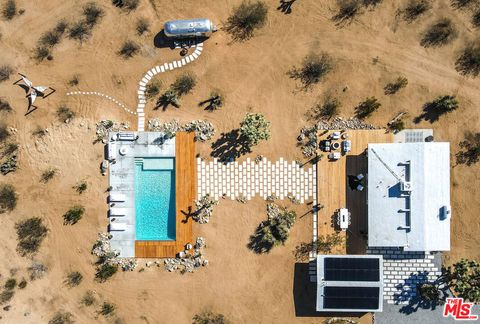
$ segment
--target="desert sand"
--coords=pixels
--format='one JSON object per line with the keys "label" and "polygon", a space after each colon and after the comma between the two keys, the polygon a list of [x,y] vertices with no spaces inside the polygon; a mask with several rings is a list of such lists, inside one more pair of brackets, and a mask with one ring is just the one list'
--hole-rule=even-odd
{"label": "desert sand", "polygon": [[[231,11],[241,1],[143,0],[136,11],[126,14],[107,1],[97,2],[107,13],[93,31],[93,36],[82,43],[65,38],[53,51],[54,60],[38,63],[32,59],[32,52],[39,37],[62,19],[72,22],[79,19],[84,1],[18,1],[18,6],[26,12],[10,21],[0,21],[0,63],[13,65],[15,72],[26,73],[36,84],[49,85],[57,90],[54,94],[38,102],[38,109],[25,117],[26,105],[23,89],[13,85],[16,75],[0,85],[0,96],[10,102],[15,111],[0,115],[0,119],[19,131],[13,135],[20,146],[19,168],[15,173],[0,177],[0,182],[13,184],[19,195],[18,207],[12,212],[0,215],[0,284],[14,273],[17,280],[27,276],[26,269],[35,260],[47,265],[48,271],[44,278],[29,283],[25,289],[16,291],[10,311],[0,311],[3,323],[45,323],[59,310],[71,312],[78,323],[111,322],[119,319],[129,323],[189,323],[193,315],[207,309],[224,314],[235,323],[305,323],[322,322],[318,317],[296,315],[309,302],[296,278],[293,251],[296,245],[311,240],[311,215],[298,218],[286,245],[274,248],[268,255],[256,255],[245,246],[258,223],[266,217],[264,200],[256,199],[245,204],[222,199],[210,223],[194,226],[194,233],[207,239],[206,255],[211,265],[192,274],[167,273],[161,268],[147,268],[142,272],[119,273],[102,285],[94,281],[94,257],[89,253],[98,233],[106,230],[106,198],[107,178],[100,175],[99,165],[103,157],[103,145],[92,143],[95,138],[95,123],[102,119],[129,121],[134,129],[137,121],[113,103],[96,97],[66,97],[65,92],[78,90],[103,92],[135,108],[137,83],[147,69],[180,56],[178,51],[155,47],[154,38],[166,20],[207,16],[221,27]],[[272,139],[255,147],[253,153],[240,158],[263,155],[270,159],[280,158],[305,160],[295,142],[301,127],[308,125],[306,112],[327,94],[338,96],[342,103],[341,116],[352,117],[356,105],[368,96],[376,96],[383,105],[367,122],[383,126],[400,111],[407,111],[407,127],[434,128],[436,140],[451,142],[452,161],[465,131],[479,131],[480,84],[478,79],[461,76],[454,68],[455,60],[464,44],[479,37],[467,12],[452,9],[447,0],[435,1],[433,9],[417,22],[407,24],[395,14],[407,1],[385,1],[373,10],[367,10],[348,26],[339,29],[331,19],[336,10],[335,1],[300,0],[294,3],[292,14],[286,15],[277,10],[278,1],[268,0],[269,16],[267,25],[246,42],[232,42],[230,36],[221,30],[206,41],[202,56],[186,68],[161,74],[162,91],[181,73],[189,70],[198,76],[198,86],[183,99],[180,109],[154,110],[152,101],[146,107],[146,119],[181,120],[206,119],[214,124],[217,136],[236,128],[247,111],[262,112],[272,124]],[[479,165],[452,167],[452,251],[446,254],[446,264],[463,257],[480,258],[480,244],[476,238],[480,225],[475,207],[478,200]],[[335,59],[335,68],[322,83],[305,92],[286,73],[310,52],[327,52]],[[32,258],[21,257],[16,251],[15,222],[32,216],[42,217],[50,231],[39,252]],[[451,17],[459,32],[458,38],[446,46],[426,49],[419,44],[420,35],[432,21],[442,16]],[[431,125],[427,120],[414,125],[413,118],[421,114],[423,104],[442,94],[456,94],[461,107]],[[221,89],[227,97],[225,108],[211,113],[198,107],[198,102],[205,99],[213,88]],[[75,203],[85,206],[87,213],[77,225],[63,226],[62,214]],[[141,53],[128,61],[115,54],[127,38],[141,44]],[[408,77],[408,86],[393,96],[384,96],[383,87],[399,75]],[[59,104],[65,104],[77,114],[70,124],[58,122],[55,112]],[[63,281],[69,271],[80,271],[85,277],[79,287],[68,288]],[[99,303],[106,300],[117,305],[116,315],[107,318],[98,315]],[[151,21],[150,33],[136,36],[135,23],[140,16]],[[80,299],[88,289],[96,292],[97,304],[90,307],[81,306]],[[46,185],[40,182],[40,174],[53,166],[60,173]],[[203,158],[210,158],[211,143],[199,143],[198,152]],[[80,180],[88,181],[88,190],[79,196],[72,187]],[[37,126],[49,129],[48,135],[40,139],[31,135]],[[76,74],[81,78],[78,86],[70,87],[67,82]],[[309,205],[294,206],[299,216],[308,212]]]}

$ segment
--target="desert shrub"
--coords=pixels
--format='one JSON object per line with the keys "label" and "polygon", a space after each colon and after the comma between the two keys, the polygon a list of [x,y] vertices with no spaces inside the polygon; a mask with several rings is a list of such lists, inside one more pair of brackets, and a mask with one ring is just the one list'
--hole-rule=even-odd
{"label": "desert shrub", "polygon": [[327,95],[323,103],[319,103],[314,106],[309,113],[308,116],[311,120],[318,121],[324,119],[330,119],[338,115],[339,109],[341,105],[340,101],[336,98]]}
{"label": "desert shrub", "polygon": [[139,0],[112,0],[112,3],[116,6],[126,10],[127,11],[131,11],[135,10],[138,6],[139,4]]}
{"label": "desert shrub", "polygon": [[225,30],[231,35],[234,40],[244,41],[250,38],[254,35],[255,30],[262,28],[266,24],[268,11],[267,5],[263,1],[249,2],[244,0],[238,7],[234,8],[233,13],[228,18],[226,23]]}
{"label": "desert shrub", "polygon": [[18,151],[19,147],[17,143],[8,143],[4,148],[2,154],[4,156],[8,156]]}
{"label": "desert shrub", "polygon": [[86,24],[91,27],[95,26],[105,14],[103,9],[97,6],[95,3],[91,2],[92,3],[87,3],[83,9],[83,16],[84,14]]}
{"label": "desert shrub", "polygon": [[44,276],[48,269],[47,268],[45,265],[37,262],[33,262],[31,266],[27,268],[30,278],[31,281],[35,280],[40,279]]}
{"label": "desert shrub", "polygon": [[42,137],[46,135],[47,134],[46,130],[39,126],[38,125],[32,133],[33,136]]}
{"label": "desert shrub", "polygon": [[393,82],[387,84],[384,88],[384,92],[386,95],[390,95],[394,94],[403,88],[405,88],[408,84],[408,80],[406,77],[400,76]]}
{"label": "desert shrub", "polygon": [[337,14],[332,17],[333,22],[334,20],[338,24],[348,24],[359,14],[361,9],[361,5],[360,1],[356,0],[338,0],[338,10]]}
{"label": "desert shrub", "polygon": [[457,60],[455,64],[456,66],[456,70],[460,73],[464,75],[468,75],[476,77],[480,72],[480,46],[471,44],[467,46]]}
{"label": "desert shrub", "polygon": [[124,42],[122,46],[118,52],[118,55],[122,56],[124,59],[128,59],[136,55],[140,50],[140,46],[136,43],[133,41],[128,40]]}
{"label": "desert shrub", "polygon": [[74,118],[75,117],[75,113],[66,106],[64,105],[60,105],[58,108],[56,113],[59,120],[59,121],[64,122],[66,122]]}
{"label": "desert shrub", "polygon": [[372,7],[376,6],[382,2],[384,0],[362,0],[363,5],[366,6],[374,6]]}
{"label": "desert shrub", "polygon": [[64,221],[64,225],[73,225],[77,223],[83,216],[85,209],[83,206],[75,206],[71,208],[63,215]]}
{"label": "desert shrub", "polygon": [[457,36],[457,32],[453,24],[449,18],[443,18],[438,21],[429,27],[424,34],[420,44],[425,47],[434,46],[439,46],[444,45],[448,43]]}
{"label": "desert shrub", "polygon": [[44,171],[41,176],[41,182],[46,183],[52,179],[56,174],[56,170],[54,169],[49,169],[45,171]]}
{"label": "desert shrub", "polygon": [[136,27],[137,34],[141,36],[142,35],[149,30],[150,25],[149,21],[145,18],[142,17],[137,20]]}
{"label": "desert shrub", "polygon": [[12,108],[8,101],[0,98],[0,111],[9,112],[13,111],[12,110]]}
{"label": "desert shrub", "polygon": [[288,238],[291,227],[293,227],[296,218],[296,214],[294,211],[290,211],[285,208],[282,208],[275,217],[270,217],[265,221],[261,222],[254,234],[250,237],[250,241],[248,247],[257,253],[267,253],[275,246],[280,245],[284,245]]}
{"label": "desert shrub", "polygon": [[55,32],[63,35],[67,29],[68,27],[68,23],[64,20],[60,20],[56,25],[53,30]]}
{"label": "desert shrub", "polygon": [[104,316],[110,316],[114,314],[116,307],[113,303],[105,302],[104,302],[101,307],[98,313]]}
{"label": "desert shrub", "polygon": [[49,58],[50,54],[50,50],[47,47],[43,46],[37,46],[34,50],[34,59],[36,59],[38,61],[42,61]]}
{"label": "desert shrub", "polygon": [[118,270],[118,266],[106,263],[103,264],[97,268],[97,271],[95,275],[96,279],[100,282],[104,282],[115,274]]}
{"label": "desert shrub", "polygon": [[454,8],[459,9],[460,9],[464,8],[468,6],[477,4],[479,2],[476,0],[451,0],[451,4]]}
{"label": "desert shrub", "polygon": [[9,65],[4,65],[0,66],[0,82],[2,82],[8,80],[13,72],[13,68]]}
{"label": "desert shrub", "polygon": [[325,53],[319,54],[311,54],[305,57],[302,64],[303,65],[299,68],[294,67],[291,71],[287,72],[291,78],[300,80],[302,83],[305,89],[307,89],[319,82],[333,69],[333,60],[329,54]]}
{"label": "desert shrub", "polygon": [[73,318],[73,314],[72,314],[69,312],[58,312],[49,320],[48,324],[72,324],[75,322]]}
{"label": "desert shrub", "polygon": [[80,21],[75,23],[69,28],[69,32],[68,36],[72,39],[77,40],[81,42],[87,39],[91,34],[91,29],[89,25],[85,22],[84,21]]}
{"label": "desert shrub", "polygon": [[20,254],[24,256],[37,252],[43,240],[46,236],[48,231],[47,227],[44,225],[42,219],[37,217],[33,217],[28,219],[21,221],[15,224],[18,241],[17,249]]}
{"label": "desert shrub", "polygon": [[14,289],[17,284],[17,282],[15,278],[9,278],[6,282],[4,286],[4,287],[6,290],[10,290]]}
{"label": "desert shrub", "polygon": [[196,84],[196,76],[192,73],[184,73],[178,77],[172,85],[172,89],[176,92],[177,92],[179,96],[182,96],[192,91]]}
{"label": "desert shrub", "polygon": [[147,84],[145,92],[145,96],[147,99],[151,99],[159,94],[161,85],[161,82],[157,80],[155,80]]}
{"label": "desert shrub", "polygon": [[73,287],[77,286],[81,283],[83,279],[83,275],[79,272],[77,271],[73,271],[68,274],[65,281],[66,283],[69,287]]}
{"label": "desert shrub", "polygon": [[60,41],[62,35],[61,34],[54,31],[46,31],[41,37],[39,41],[40,44],[44,46],[52,47],[58,44]]}
{"label": "desert shrub", "polygon": [[420,298],[426,301],[437,303],[441,303],[442,301],[442,296],[441,292],[437,286],[433,284],[429,283],[423,283],[418,285],[417,286],[417,293]]}
{"label": "desert shrub", "polygon": [[80,194],[84,193],[87,189],[88,186],[86,182],[85,181],[81,181],[77,183],[74,187],[75,190]]}
{"label": "desert shrub", "polygon": [[0,304],[4,304],[11,300],[13,297],[15,292],[13,291],[15,290],[3,290],[0,294]]}
{"label": "desert shrub", "polygon": [[244,137],[249,146],[257,145],[260,141],[264,140],[268,140],[270,137],[270,123],[262,114],[258,113],[247,113],[243,120],[240,124],[240,133],[242,137]]}
{"label": "desert shrub", "polygon": [[0,122],[0,143],[5,141],[9,136],[10,138],[10,134],[7,128],[7,125],[3,123]]}
{"label": "desert shrub", "polygon": [[361,119],[365,118],[369,116],[381,106],[381,103],[374,97],[368,97],[370,98],[366,98],[366,100],[362,102],[355,108],[356,110],[356,114],[357,118]]}
{"label": "desert shrub", "polygon": [[389,129],[396,133],[401,131],[405,129],[405,122],[402,120],[397,120],[389,124]]}
{"label": "desert shrub", "polygon": [[68,81],[68,85],[71,86],[76,86],[78,85],[80,81],[80,77],[78,75],[75,75]]}
{"label": "desert shrub", "polygon": [[28,284],[26,280],[23,277],[22,280],[18,283],[18,287],[19,289],[23,289],[26,288],[27,284]]}
{"label": "desert shrub", "polygon": [[334,248],[342,246],[345,242],[345,238],[337,233],[329,235],[323,236],[319,236],[316,242],[302,243],[296,247],[294,253],[296,261],[308,261],[310,252],[315,251],[320,254],[329,254],[333,252]]}
{"label": "desert shrub", "polygon": [[94,298],[94,293],[91,291],[87,291],[84,295],[81,300],[81,303],[86,306],[90,306],[94,304],[96,301],[95,296]]}
{"label": "desert shrub", "polygon": [[214,313],[210,311],[204,311],[204,312],[194,315],[194,316],[192,320],[192,324],[227,324],[231,323],[223,314],[215,313]]}
{"label": "desert shrub", "polygon": [[2,13],[3,17],[7,20],[10,20],[14,18],[17,13],[17,9],[16,2],[15,0],[7,0],[4,4],[2,9]]}
{"label": "desert shrub", "polygon": [[164,110],[169,105],[171,105],[175,107],[180,107],[179,95],[176,91],[172,89],[169,89],[161,95],[157,101],[155,108],[163,107]]}
{"label": "desert shrub", "polygon": [[410,0],[410,1],[407,5],[403,11],[403,15],[404,19],[408,22],[412,22],[422,15],[427,11],[431,9],[431,5],[429,1],[430,0]]}
{"label": "desert shrub", "polygon": [[457,163],[462,164],[471,165],[477,163],[480,159],[480,132],[474,133],[470,132],[465,135],[465,138],[459,145],[461,149],[456,155]]}
{"label": "desert shrub", "polygon": [[11,211],[15,208],[17,204],[18,196],[13,186],[9,184],[0,184],[0,213],[6,212],[7,211]]}
{"label": "desert shrub", "polygon": [[449,287],[453,288],[456,296],[463,298],[467,301],[477,303],[480,301],[480,287],[479,283],[480,277],[480,263],[474,260],[462,259],[460,261],[443,270],[442,278],[445,280]]}

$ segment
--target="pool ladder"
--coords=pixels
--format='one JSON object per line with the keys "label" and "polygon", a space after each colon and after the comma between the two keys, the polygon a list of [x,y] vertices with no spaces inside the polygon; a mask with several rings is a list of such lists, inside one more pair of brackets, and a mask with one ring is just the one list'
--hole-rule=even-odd
{"label": "pool ladder", "polygon": [[136,165],[141,164],[143,164],[143,158],[136,158],[135,157],[134,162]]}

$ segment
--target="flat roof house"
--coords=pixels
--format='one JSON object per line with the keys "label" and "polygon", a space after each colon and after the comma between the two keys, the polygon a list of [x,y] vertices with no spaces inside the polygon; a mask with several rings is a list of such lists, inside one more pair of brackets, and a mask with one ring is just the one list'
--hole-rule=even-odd
{"label": "flat roof house", "polygon": [[450,251],[450,158],[449,143],[435,142],[417,142],[409,143],[368,144],[368,247],[400,247],[407,251]]}

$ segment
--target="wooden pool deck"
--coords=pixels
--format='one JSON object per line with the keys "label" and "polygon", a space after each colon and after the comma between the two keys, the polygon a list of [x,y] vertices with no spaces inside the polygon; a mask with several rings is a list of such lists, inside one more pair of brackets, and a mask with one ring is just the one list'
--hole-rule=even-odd
{"label": "wooden pool deck", "polygon": [[[328,153],[323,152],[323,158],[317,164],[317,202],[324,207],[318,211],[317,228],[319,238],[338,232],[338,227],[336,224],[336,210],[345,206],[350,211],[351,215],[351,223],[348,232],[340,232],[340,235],[346,237],[346,244],[344,248],[337,249],[333,252],[340,254],[355,254],[364,253],[366,246],[365,236],[367,229],[367,207],[366,202],[367,190],[359,191],[351,190],[348,185],[348,176],[362,173],[366,176],[368,167],[366,155],[364,153],[367,148],[369,143],[389,143],[393,142],[393,134],[384,132],[386,130],[348,130],[347,133],[351,142],[351,150],[347,155],[343,155],[340,160],[334,161],[329,161],[327,157]],[[332,131],[319,137],[319,140],[324,140]]]}
{"label": "wooden pool deck", "polygon": [[194,138],[194,133],[178,132],[175,139],[175,167],[176,189],[176,241],[135,241],[135,257],[140,258],[166,258],[175,257],[177,253],[184,250],[184,246],[188,243],[194,243],[192,240],[192,219],[186,216],[192,211],[196,209],[193,205],[196,195],[196,162],[195,158],[196,154]]}

